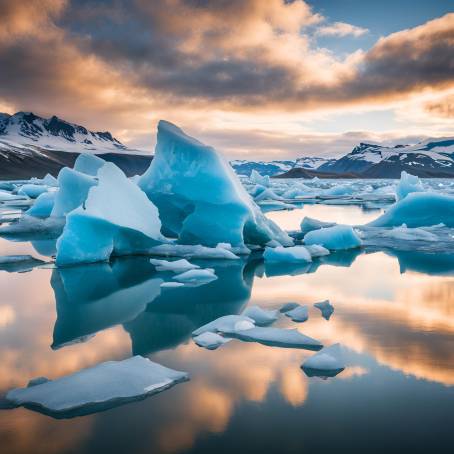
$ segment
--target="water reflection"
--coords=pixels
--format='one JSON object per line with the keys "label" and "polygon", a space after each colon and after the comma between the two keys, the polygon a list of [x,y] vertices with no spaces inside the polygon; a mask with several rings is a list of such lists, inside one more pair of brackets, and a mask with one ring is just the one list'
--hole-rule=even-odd
{"label": "water reflection", "polygon": [[[146,257],[120,258],[109,264],[97,264],[59,270],[37,269],[25,274],[0,272],[0,353],[3,365],[0,375],[0,387],[3,392],[14,386],[24,386],[30,378],[42,375],[56,378],[100,362],[140,354],[169,367],[190,372],[191,382],[158,396],[95,415],[61,422],[21,409],[0,412],[0,438],[6,452],[94,452],[102,448],[115,452],[122,448],[138,452],[209,452],[236,449],[243,451],[291,452],[307,446],[317,447],[329,436],[328,448],[368,450],[370,440],[380,441],[385,436],[402,449],[402,440],[393,431],[393,426],[402,429],[403,418],[413,431],[405,436],[426,448],[449,441],[447,424],[454,399],[454,284],[452,255],[403,252],[369,253],[357,249],[320,258],[307,267],[288,268],[268,267],[256,255],[247,261],[198,262],[215,269],[218,279],[200,287],[160,288],[160,283],[171,279],[172,273],[157,273]],[[309,320],[299,326],[282,316],[277,326],[295,328],[327,345],[339,342],[347,348],[346,369],[334,378],[326,380],[306,376],[299,366],[313,353],[234,341],[213,352],[194,346],[189,336],[195,328],[219,316],[241,312],[248,303],[276,309],[289,300],[309,305]],[[327,321],[312,304],[329,298],[336,311]],[[424,429],[429,423],[413,416],[430,413],[431,432]],[[357,434],[367,432],[369,439],[357,438]],[[345,438],[332,428],[341,426]]]}

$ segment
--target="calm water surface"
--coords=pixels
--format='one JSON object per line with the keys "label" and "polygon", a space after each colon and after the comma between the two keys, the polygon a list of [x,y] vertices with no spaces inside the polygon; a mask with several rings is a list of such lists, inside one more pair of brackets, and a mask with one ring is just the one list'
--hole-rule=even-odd
{"label": "calm water surface", "polygon": [[[267,269],[260,260],[207,263],[215,269],[219,279],[203,287],[160,289],[159,284],[170,275],[156,272],[146,258],[126,258],[112,262],[61,270],[36,268],[23,274],[0,271],[0,393],[24,385],[32,378],[44,375],[52,380],[106,360],[123,359],[138,353],[169,367],[190,372],[191,380],[158,395],[97,414],[60,421],[26,409],[0,410],[0,451],[6,453],[93,453],[97,452],[162,453],[268,452],[290,453],[313,452],[451,452],[454,440],[454,300],[453,255],[363,253],[355,251],[330,256],[308,268]],[[298,325],[280,318],[278,326],[298,327],[300,331],[327,344],[339,342],[347,347],[347,369],[332,379],[308,378],[299,366],[312,352],[233,341],[214,352],[198,348],[190,339],[191,331],[218,316],[241,312],[249,303],[276,309],[289,300],[311,305],[309,321]],[[285,229],[296,229],[303,216],[358,225],[376,217],[378,212],[365,212],[357,208],[313,205],[296,211],[267,213]],[[52,250],[52,242],[32,244],[0,240],[0,254],[29,253],[42,258]],[[329,298],[336,311],[327,322],[311,304]]]}

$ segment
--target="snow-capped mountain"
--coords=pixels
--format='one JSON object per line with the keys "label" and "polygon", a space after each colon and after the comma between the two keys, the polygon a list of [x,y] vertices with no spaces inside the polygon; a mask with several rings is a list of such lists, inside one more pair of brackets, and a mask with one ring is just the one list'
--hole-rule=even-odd
{"label": "snow-capped mountain", "polygon": [[237,174],[249,176],[254,169],[262,175],[267,175],[272,176],[281,174],[290,171],[291,169],[298,168],[313,170],[317,169],[321,166],[335,160],[330,158],[314,157],[302,157],[295,160],[256,161],[238,160],[229,161],[236,172]]}
{"label": "snow-capped mountain", "polygon": [[152,159],[151,155],[135,150],[129,149],[116,139],[108,132],[92,132],[81,126],[69,123],[54,116],[48,119],[42,118],[31,113],[19,112],[13,115],[0,113],[0,179],[8,179],[29,178],[33,176],[42,177],[48,173],[56,175],[63,166],[72,166],[78,155],[83,152],[101,155],[104,159],[115,163],[129,176],[143,173],[148,167]]}
{"label": "snow-capped mountain", "polygon": [[90,131],[82,126],[67,122],[55,116],[47,119],[38,116],[30,112],[19,112],[13,115],[0,113],[0,139],[3,143],[15,145],[31,145],[50,150],[55,150],[71,152],[87,152],[99,154],[113,152],[140,154],[138,150],[130,150],[118,140],[112,136],[110,132],[96,132]]}
{"label": "snow-capped mountain", "polygon": [[375,144],[360,143],[349,153],[336,161],[326,163],[318,168],[318,172],[341,173],[354,174],[365,177],[390,178],[397,178],[403,169],[417,176],[454,176],[454,136],[445,138],[429,139],[414,145],[398,145],[394,147],[387,147]]}

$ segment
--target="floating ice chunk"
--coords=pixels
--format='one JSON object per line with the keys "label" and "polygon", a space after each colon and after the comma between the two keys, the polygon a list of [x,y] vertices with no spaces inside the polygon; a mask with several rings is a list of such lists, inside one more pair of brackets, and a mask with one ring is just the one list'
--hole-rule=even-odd
{"label": "floating ice chunk", "polygon": [[355,187],[352,185],[336,185],[332,187],[323,191],[323,195],[330,196],[340,196],[351,195],[354,191],[355,193]]}
{"label": "floating ice chunk", "polygon": [[[183,245],[173,243],[169,244],[163,244],[153,247],[149,251],[150,254],[158,256],[171,257],[181,257],[197,259],[220,259],[237,260],[240,258],[231,251],[219,246],[219,245],[214,248],[198,245]],[[241,250],[251,252],[246,248]]]}
{"label": "floating ice chunk", "polygon": [[303,246],[299,246],[285,247],[280,246],[273,248],[266,247],[263,255],[265,262],[282,262],[289,263],[308,262],[312,261],[311,255],[307,249]]}
{"label": "floating ice chunk", "polygon": [[30,179],[30,183],[35,184],[39,184],[51,187],[57,187],[58,185],[58,180],[52,175],[48,173],[45,177],[41,179],[37,178],[34,177]]}
{"label": "floating ice chunk", "polygon": [[304,237],[304,243],[308,245],[315,245],[313,244],[321,245],[330,250],[342,250],[354,248],[361,246],[361,241],[359,237],[351,226],[343,225],[337,225],[308,232]]}
{"label": "floating ice chunk", "polygon": [[400,227],[396,227],[389,229],[381,229],[380,234],[397,240],[410,241],[420,240],[425,241],[438,241],[439,237],[435,234],[421,228],[409,228],[404,224]]}
{"label": "floating ice chunk", "polygon": [[276,225],[265,217],[246,191],[231,167],[215,150],[186,135],[183,131],[171,123],[160,121],[158,127],[158,138],[154,158],[149,168],[141,178],[138,184],[154,204],[158,207],[163,226],[163,233],[169,236],[178,237],[180,243],[213,246],[221,242],[228,242],[234,247],[242,247],[246,244],[262,245],[274,238],[283,245],[289,245],[293,243],[289,236]]}
{"label": "floating ice chunk", "polygon": [[164,282],[160,284],[160,287],[169,288],[174,288],[183,287],[184,285],[184,283],[178,282]]}
{"label": "floating ice chunk", "polygon": [[47,192],[47,187],[42,185],[30,184],[25,184],[19,189],[18,194],[20,195],[24,195],[31,198],[35,199],[36,198],[40,195],[46,192]]}
{"label": "floating ice chunk", "polygon": [[49,217],[51,215],[54,205],[57,192],[53,191],[54,192],[46,192],[40,195],[36,200],[34,204],[31,208],[26,211],[27,215],[43,218]]}
{"label": "floating ice chunk", "polygon": [[64,218],[48,218],[42,219],[24,214],[18,221],[6,226],[0,228],[0,235],[7,236],[36,236],[48,238],[56,238],[62,231],[64,224]]}
{"label": "floating ice chunk", "polygon": [[301,367],[308,376],[333,377],[337,375],[345,369],[345,365],[342,356],[340,344],[336,344],[324,348],[306,360]]}
{"label": "floating ice chunk", "polygon": [[322,246],[317,244],[312,244],[314,245],[307,245],[305,246],[312,258],[315,258],[330,255],[330,254],[329,250]]}
{"label": "floating ice chunk", "polygon": [[231,340],[230,338],[226,338],[216,333],[210,332],[205,332],[193,338],[194,342],[199,346],[205,348],[209,350],[214,350]]}
{"label": "floating ice chunk", "polygon": [[177,261],[171,261],[155,259],[150,259],[150,263],[155,266],[157,271],[171,271],[179,273],[190,270],[200,268],[198,265],[192,264],[185,259],[175,260]]}
{"label": "floating ice chunk", "polygon": [[207,283],[217,279],[217,277],[213,269],[208,268],[204,269],[191,269],[173,277],[173,279],[179,282],[188,283]]}
{"label": "floating ice chunk", "polygon": [[398,201],[404,199],[408,194],[416,192],[424,192],[425,190],[420,179],[416,176],[409,174],[405,171],[401,171],[401,178],[397,186],[396,191],[396,196]]}
{"label": "floating ice chunk", "polygon": [[305,196],[314,192],[312,188],[310,188],[306,185],[300,184],[300,185],[287,189],[282,195],[283,198],[288,199],[296,199],[296,198]]}
{"label": "floating ice chunk", "polygon": [[7,393],[6,399],[17,406],[24,406],[57,417],[67,418],[82,415],[90,414],[118,406],[128,402],[139,400],[167,389],[176,384],[189,379],[188,374],[165,367],[140,356],[135,356],[126,360],[105,362],[58,379],[43,382],[30,387],[14,389]]}
{"label": "floating ice chunk", "polygon": [[221,330],[222,333],[227,336],[249,342],[257,342],[268,346],[272,346],[288,348],[300,348],[314,350],[322,349],[322,344],[318,341],[308,336],[304,335],[295,329],[284,329],[268,327],[255,327],[244,330]]}
{"label": "floating ice chunk", "polygon": [[330,222],[319,221],[319,220],[305,216],[303,219],[300,226],[301,227],[301,231],[304,235],[305,234],[311,231],[321,229],[321,228],[332,227],[336,225],[336,223]]}
{"label": "floating ice chunk", "polygon": [[197,336],[205,332],[213,332],[234,331],[253,328],[255,324],[254,320],[249,317],[242,315],[226,315],[212,321],[193,331],[192,336]]}
{"label": "floating ice chunk", "polygon": [[106,163],[98,172],[99,181],[98,185],[91,188],[87,199],[83,205],[73,211],[67,216],[65,228],[57,243],[57,253],[56,262],[59,267],[83,262],[87,263],[108,260],[112,254],[123,255],[145,252],[158,243],[167,241],[160,232],[161,224],[157,208],[149,201],[144,193],[124,175],[122,171],[112,163]]}
{"label": "floating ice chunk", "polygon": [[288,302],[290,303],[285,303],[279,310],[279,312],[284,313],[285,313],[300,306],[298,303],[294,302]]}
{"label": "floating ice chunk", "polygon": [[270,185],[270,177],[267,175],[262,175],[254,169],[253,169],[250,175],[250,181],[253,183],[261,185],[267,187]]}
{"label": "floating ice chunk", "polygon": [[329,300],[325,300],[325,301],[314,303],[314,307],[318,308],[321,312],[323,318],[327,319],[328,321],[334,311],[334,307],[330,304]]}
{"label": "floating ice chunk", "polygon": [[272,211],[289,210],[295,209],[297,207],[294,205],[283,202],[279,200],[264,200],[259,202],[258,203],[261,209],[264,213]]}
{"label": "floating ice chunk", "polygon": [[306,305],[304,306],[299,306],[290,310],[285,312],[285,315],[295,322],[306,322],[309,317],[308,311],[308,307]]}
{"label": "floating ice chunk", "polygon": [[97,185],[97,180],[93,177],[69,168],[65,167],[59,172],[58,178],[59,186],[60,188],[56,195],[51,215],[55,217],[63,217],[81,205],[86,201],[90,188]]}
{"label": "floating ice chunk", "polygon": [[25,195],[23,196],[12,194],[11,193],[6,191],[0,190],[0,202],[9,201],[23,200],[27,198]]}
{"label": "floating ice chunk", "polygon": [[76,160],[73,168],[77,171],[84,174],[92,176],[96,176],[100,168],[107,162],[97,156],[92,154],[83,153],[78,156]]}
{"label": "floating ice chunk", "polygon": [[265,310],[258,306],[254,305],[246,308],[242,313],[242,315],[246,316],[254,320],[257,326],[265,326],[271,324],[278,319],[278,310]]}
{"label": "floating ice chunk", "polygon": [[274,191],[269,188],[266,188],[262,186],[256,186],[255,190],[253,192],[254,199],[256,202],[268,200],[281,201],[282,197],[278,196]]}
{"label": "floating ice chunk", "polygon": [[30,270],[35,267],[46,263],[41,260],[36,259],[29,255],[10,255],[8,256],[0,256],[0,270],[11,272],[21,272]]}
{"label": "floating ice chunk", "polygon": [[412,193],[408,195],[402,200],[393,205],[381,216],[366,226],[379,227],[385,227],[400,226],[404,224],[411,228],[437,225],[442,224],[448,227],[454,227],[454,197],[452,196],[433,193],[422,192],[418,193]]}

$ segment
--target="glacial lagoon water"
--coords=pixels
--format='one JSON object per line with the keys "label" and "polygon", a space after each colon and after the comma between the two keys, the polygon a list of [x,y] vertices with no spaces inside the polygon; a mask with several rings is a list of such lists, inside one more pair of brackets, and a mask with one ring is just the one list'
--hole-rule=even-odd
{"label": "glacial lagoon water", "polygon": [[[11,388],[26,386],[30,379],[43,376],[55,379],[102,362],[142,355],[165,366],[190,373],[190,380],[160,394],[88,416],[58,419],[24,408],[0,410],[0,451],[6,453],[189,453],[414,452],[451,452],[454,438],[454,251],[434,254],[353,250],[329,255],[305,267],[268,268],[254,255],[245,261],[194,261],[214,269],[219,279],[199,287],[161,288],[160,283],[169,279],[169,273],[157,273],[146,257],[119,258],[110,263],[59,269],[44,265],[28,270],[0,269],[0,391],[3,396]],[[299,325],[282,316],[274,326],[294,327],[328,345],[338,342],[346,347],[346,369],[334,378],[308,377],[300,367],[313,351],[278,348],[234,340],[215,351],[203,350],[191,341],[191,331],[220,316],[239,313],[250,304],[274,310],[291,301],[309,305],[309,320]],[[299,210],[270,212],[266,214],[287,230],[297,229],[303,216],[351,224],[362,224],[378,217],[379,210],[365,211],[357,206],[306,205]],[[0,239],[0,255],[29,254],[48,262],[54,246],[52,240],[22,242]],[[335,310],[327,321],[312,303],[329,299]]]}

